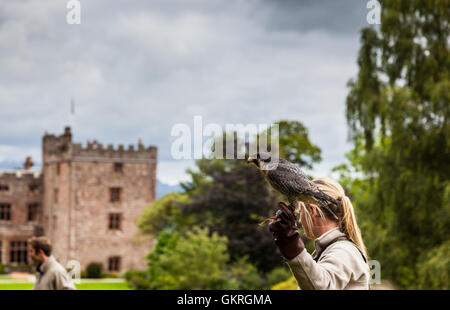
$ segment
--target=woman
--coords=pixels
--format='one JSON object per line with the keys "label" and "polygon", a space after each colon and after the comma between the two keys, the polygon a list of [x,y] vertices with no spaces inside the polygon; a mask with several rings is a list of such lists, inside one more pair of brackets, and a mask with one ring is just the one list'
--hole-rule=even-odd
{"label": "woman", "polygon": [[[275,242],[290,268],[301,289],[358,289],[365,290],[369,289],[369,268],[367,262],[367,254],[356,219],[351,201],[345,194],[344,190],[340,184],[331,178],[323,178],[312,181],[317,184],[320,190],[341,202],[338,206],[329,203],[330,211],[317,205],[300,203],[300,222],[307,237],[315,240],[315,251],[310,255],[307,251],[295,225],[295,219],[293,208],[282,203],[278,205],[280,209],[277,213],[279,220],[271,223],[269,227],[275,238]],[[338,216],[337,221],[331,212]]]}

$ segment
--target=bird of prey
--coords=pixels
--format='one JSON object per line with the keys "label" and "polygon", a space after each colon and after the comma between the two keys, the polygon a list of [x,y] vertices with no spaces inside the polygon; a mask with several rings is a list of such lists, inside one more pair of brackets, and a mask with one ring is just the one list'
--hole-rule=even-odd
{"label": "bird of prey", "polygon": [[[294,209],[294,214],[298,217],[300,209],[300,201],[306,204],[310,203],[319,204],[325,208],[335,219],[339,219],[334,212],[328,207],[328,202],[338,205],[338,201],[321,191],[315,183],[311,181],[307,175],[296,165],[283,158],[279,158],[277,163],[275,158],[273,163],[270,154],[261,152],[247,158],[247,162],[255,164],[258,168],[265,176],[273,188],[282,194],[286,196],[290,204]],[[264,223],[268,220],[274,221],[277,217],[272,217],[263,222]]]}

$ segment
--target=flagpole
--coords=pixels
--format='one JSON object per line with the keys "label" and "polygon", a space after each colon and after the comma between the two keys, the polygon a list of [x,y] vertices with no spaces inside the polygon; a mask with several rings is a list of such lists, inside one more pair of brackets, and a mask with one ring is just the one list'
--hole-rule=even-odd
{"label": "flagpole", "polygon": [[70,103],[70,110],[69,121],[69,125],[72,129],[72,132],[74,132],[75,116],[75,101],[73,97],[74,96],[71,96]]}

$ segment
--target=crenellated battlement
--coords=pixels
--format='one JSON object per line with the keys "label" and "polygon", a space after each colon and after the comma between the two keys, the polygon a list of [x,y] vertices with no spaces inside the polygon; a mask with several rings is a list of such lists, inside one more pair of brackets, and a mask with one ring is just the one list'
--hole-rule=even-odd
{"label": "crenellated battlement", "polygon": [[14,171],[8,170],[3,170],[5,171],[0,171],[0,180],[4,179],[10,179],[8,180],[15,179],[19,179],[23,180],[25,179],[34,180],[39,179],[42,175],[41,171],[37,171],[19,170],[12,170]]}
{"label": "crenellated battlement", "polygon": [[43,137],[43,143],[42,141],[43,149],[44,161],[46,156],[50,157],[55,156],[60,156],[63,154],[68,152],[70,148],[72,137],[70,127],[65,127],[65,130],[63,134],[59,136],[56,136],[52,134],[45,133]]}
{"label": "crenellated battlement", "polygon": [[69,160],[74,159],[121,159],[156,160],[157,156],[157,148],[154,146],[145,147],[140,140],[136,146],[131,144],[126,147],[122,144],[116,146],[109,144],[106,146],[95,141],[88,141],[84,146],[80,143],[72,143],[72,136],[70,131],[70,127],[66,127],[63,135],[59,136],[45,134],[43,138],[43,146],[44,158],[46,162],[61,159]]}
{"label": "crenellated battlement", "polygon": [[109,144],[105,147],[102,143],[96,143],[88,142],[84,148],[81,143],[76,143],[72,144],[72,151],[71,153],[72,157],[93,157],[116,158],[125,158],[148,159],[156,159],[157,153],[157,148],[154,146],[144,147],[141,143],[136,146],[131,144],[126,148],[122,143],[115,147],[111,144]]}

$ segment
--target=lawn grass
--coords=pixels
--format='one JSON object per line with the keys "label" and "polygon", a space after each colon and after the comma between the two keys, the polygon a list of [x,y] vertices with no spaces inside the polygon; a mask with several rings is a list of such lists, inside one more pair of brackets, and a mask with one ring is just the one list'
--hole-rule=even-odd
{"label": "lawn grass", "polygon": [[[129,286],[128,286],[127,282],[112,283],[106,282],[91,282],[87,283],[74,284],[78,290],[130,290]],[[0,283],[0,290],[31,290],[33,286],[33,283],[23,283],[13,282],[11,283]]]}
{"label": "lawn grass", "polygon": [[33,285],[33,283],[0,283],[0,290],[31,290]]}
{"label": "lawn grass", "polygon": [[131,290],[131,288],[129,287],[127,282],[118,282],[120,283],[114,282],[110,283],[106,282],[94,282],[90,283],[84,283],[76,284],[77,289],[80,290]]}

